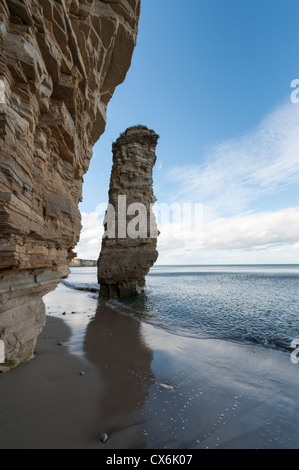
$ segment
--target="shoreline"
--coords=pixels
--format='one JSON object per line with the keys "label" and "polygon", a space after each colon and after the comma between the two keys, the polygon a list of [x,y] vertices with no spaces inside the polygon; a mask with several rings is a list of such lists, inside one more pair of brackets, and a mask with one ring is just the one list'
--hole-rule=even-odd
{"label": "shoreline", "polygon": [[[61,284],[56,290],[45,297],[47,312],[47,323],[37,342],[35,359],[21,365],[13,371],[0,375],[0,449],[34,448],[157,449],[251,449],[298,448],[299,417],[297,399],[299,387],[299,365],[293,364],[285,352],[252,345],[232,343],[223,340],[201,339],[178,336],[114,311],[106,303],[83,291],[74,291]],[[100,437],[105,432],[109,440],[102,444]],[[169,384],[173,389],[168,391],[160,385]]]}

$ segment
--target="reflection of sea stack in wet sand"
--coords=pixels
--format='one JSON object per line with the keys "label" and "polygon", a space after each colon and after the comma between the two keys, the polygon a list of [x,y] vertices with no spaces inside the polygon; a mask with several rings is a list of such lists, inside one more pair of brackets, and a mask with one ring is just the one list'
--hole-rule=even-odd
{"label": "reflection of sea stack in wet sand", "polygon": [[100,285],[100,295],[105,298],[137,295],[145,290],[145,276],[158,258],[158,253],[156,249],[158,232],[154,215],[152,211],[152,206],[156,199],[153,193],[153,180],[152,173],[156,158],[155,150],[159,136],[153,131],[144,126],[135,126],[127,129],[117,140],[113,145],[113,164],[110,182],[109,201],[104,225],[105,229],[100,256],[98,260],[98,281]]}

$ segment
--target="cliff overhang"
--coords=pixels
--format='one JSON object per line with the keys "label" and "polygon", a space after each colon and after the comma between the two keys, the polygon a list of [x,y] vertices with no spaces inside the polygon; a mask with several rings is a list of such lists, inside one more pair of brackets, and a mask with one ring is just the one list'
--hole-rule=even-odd
{"label": "cliff overhang", "polygon": [[73,250],[79,239],[81,220],[78,204],[82,198],[83,177],[89,166],[93,146],[105,129],[107,105],[117,85],[123,82],[130,65],[137,37],[140,0],[105,1],[93,0],[2,0],[0,4],[0,290],[0,339],[5,344],[5,363],[0,364],[0,371],[5,371],[32,357],[37,337],[45,323],[45,308],[42,297],[56,287],[61,279],[68,275],[70,260],[74,258]]}

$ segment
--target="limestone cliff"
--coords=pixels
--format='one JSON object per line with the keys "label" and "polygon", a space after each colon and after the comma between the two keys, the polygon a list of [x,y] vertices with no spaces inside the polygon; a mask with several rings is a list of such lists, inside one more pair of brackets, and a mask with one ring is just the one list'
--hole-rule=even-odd
{"label": "limestone cliff", "polygon": [[156,199],[153,193],[153,180],[152,173],[156,158],[155,150],[159,136],[153,131],[144,126],[135,126],[126,130],[113,145],[113,166],[110,180],[109,197],[109,203],[105,220],[105,231],[98,263],[98,281],[100,285],[100,295],[105,298],[137,295],[145,290],[145,276],[158,258],[158,253],[156,249],[158,232],[155,217],[152,210],[152,206]]}
{"label": "limestone cliff", "polygon": [[54,289],[62,278],[68,275],[70,261],[74,256],[73,249],[78,242],[81,225],[78,204],[81,198],[83,175],[87,171],[92,154],[92,147],[105,129],[107,105],[115,89],[125,78],[136,42],[141,0],[0,0],[0,139],[0,339],[5,342],[6,362],[0,366],[0,370],[6,370],[32,357],[37,336],[45,323],[45,309],[42,298],[45,294]]}

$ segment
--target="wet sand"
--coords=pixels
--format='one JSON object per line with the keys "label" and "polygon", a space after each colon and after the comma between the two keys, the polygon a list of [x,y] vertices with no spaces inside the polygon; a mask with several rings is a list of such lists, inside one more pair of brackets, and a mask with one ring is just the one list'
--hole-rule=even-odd
{"label": "wet sand", "polygon": [[[60,284],[58,289],[45,298],[47,309],[47,324],[39,338],[34,359],[5,374],[0,374],[0,449],[189,449],[238,449],[299,448],[299,366],[291,362],[289,354],[280,351],[216,340],[201,340],[174,335],[111,309],[108,304],[95,298],[94,294],[71,290]],[[105,444],[100,441],[101,433],[107,433],[109,439]],[[162,383],[173,386],[172,391],[161,388]]]}

